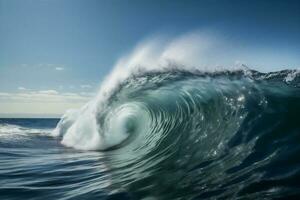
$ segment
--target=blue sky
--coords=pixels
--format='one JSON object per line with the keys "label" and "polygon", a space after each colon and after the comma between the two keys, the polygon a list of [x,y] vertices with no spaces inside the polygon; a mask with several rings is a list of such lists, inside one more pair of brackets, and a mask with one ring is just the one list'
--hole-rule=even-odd
{"label": "blue sky", "polygon": [[[232,63],[236,60],[240,60],[251,66],[262,66],[262,70],[275,70],[283,68],[300,68],[300,1],[294,0],[269,0],[249,1],[227,0],[186,1],[113,0],[0,0],[0,114],[5,115],[29,114],[42,115],[60,115],[66,108],[79,107],[96,93],[102,80],[111,70],[118,58],[131,51],[137,43],[152,35],[161,35],[172,37],[196,30],[208,30],[222,36],[224,40],[231,44],[228,48],[235,48],[235,54],[232,58]],[[46,103],[44,99],[52,100]]]}

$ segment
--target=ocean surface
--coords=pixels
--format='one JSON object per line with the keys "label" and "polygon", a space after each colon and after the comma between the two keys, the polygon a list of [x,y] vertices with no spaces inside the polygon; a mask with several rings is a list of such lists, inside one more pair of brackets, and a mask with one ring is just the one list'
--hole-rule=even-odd
{"label": "ocean surface", "polygon": [[261,73],[252,70],[242,71],[225,71],[210,73],[172,69],[168,71],[134,74],[125,79],[109,93],[105,92],[78,111],[70,111],[60,119],[0,119],[0,199],[42,199],[70,200],[95,199],[273,199],[300,199],[300,83],[299,70],[290,70],[268,73]]}

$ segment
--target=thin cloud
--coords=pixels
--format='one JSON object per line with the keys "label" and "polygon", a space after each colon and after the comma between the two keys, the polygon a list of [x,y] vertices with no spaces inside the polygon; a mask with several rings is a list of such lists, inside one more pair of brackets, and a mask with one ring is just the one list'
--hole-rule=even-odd
{"label": "thin cloud", "polygon": [[38,92],[38,93],[42,94],[55,95],[60,94],[55,90],[43,90]]}
{"label": "thin cloud", "polygon": [[28,90],[24,87],[20,86],[19,88],[18,86],[18,90],[25,91],[23,90]]}
{"label": "thin cloud", "polygon": [[77,109],[81,107],[88,102],[92,98],[91,94],[79,93],[60,93],[55,90],[43,90],[39,91],[27,90],[21,90],[18,92],[8,93],[0,92],[0,113],[5,113],[11,115],[20,114],[18,113],[27,114],[30,116],[35,115],[59,115],[63,114],[66,110],[71,109]]}
{"label": "thin cloud", "polygon": [[58,71],[63,71],[65,69],[62,67],[55,67],[55,70]]}
{"label": "thin cloud", "polygon": [[58,91],[54,90],[47,90],[35,91],[21,90],[20,92],[10,93],[0,93],[0,103],[33,103],[40,102],[45,103],[45,105],[48,103],[68,103],[70,102],[85,103],[90,100],[91,96],[90,94],[84,93],[59,93]]}
{"label": "thin cloud", "polygon": [[62,71],[66,69],[64,64],[60,64],[46,63],[32,64],[28,64],[25,63],[17,65],[21,67],[21,68],[34,69],[51,69],[57,71]]}
{"label": "thin cloud", "polygon": [[81,85],[79,86],[83,89],[87,89],[92,88],[92,86],[88,84],[83,84],[85,85]]}

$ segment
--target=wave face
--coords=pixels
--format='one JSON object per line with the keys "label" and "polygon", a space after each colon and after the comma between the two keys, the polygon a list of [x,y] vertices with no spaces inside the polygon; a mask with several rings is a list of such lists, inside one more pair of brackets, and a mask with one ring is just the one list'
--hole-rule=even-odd
{"label": "wave face", "polygon": [[[112,169],[111,175],[115,184],[134,192],[139,198],[149,196],[160,199],[191,198],[231,198],[235,197],[252,198],[271,198],[299,194],[299,178],[300,174],[299,165],[299,140],[300,80],[298,71],[288,70],[264,74],[251,70],[245,70],[210,72],[205,73],[197,70],[181,70],[175,67],[169,70],[134,73],[122,81],[109,93],[91,102],[80,111],[66,114],[59,123],[54,133],[62,137],[62,143],[75,148],[87,150],[105,150],[105,154]],[[153,194],[146,194],[152,190]]]}

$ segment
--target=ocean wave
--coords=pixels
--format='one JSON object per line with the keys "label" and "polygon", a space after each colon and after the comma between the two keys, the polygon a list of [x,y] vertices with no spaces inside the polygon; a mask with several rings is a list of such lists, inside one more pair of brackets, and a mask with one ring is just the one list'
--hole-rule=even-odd
{"label": "ocean wave", "polygon": [[[56,128],[56,133],[61,136],[61,140],[64,145],[83,150],[98,150],[105,151],[109,165],[113,168],[112,179],[118,183],[125,183],[136,192],[135,183],[140,177],[147,179],[162,173],[165,178],[174,173],[177,177],[170,177],[166,187],[174,187],[180,196],[189,191],[193,198],[202,198],[216,190],[220,198],[230,194],[252,198],[256,195],[263,196],[271,193],[276,196],[291,192],[291,188],[281,186],[274,189],[271,184],[256,190],[254,196],[247,196],[254,184],[273,177],[271,168],[277,169],[275,164],[285,156],[293,158],[298,151],[297,145],[294,141],[299,131],[299,126],[297,122],[300,106],[299,74],[296,74],[288,83],[285,79],[296,72],[292,70],[288,70],[264,74],[253,70],[220,71],[212,73],[208,72],[173,69],[165,72],[150,72],[133,75],[123,81],[105,101],[94,100],[79,111],[73,111],[64,116]],[[159,197],[163,199],[176,198],[176,193],[169,193]],[[149,187],[149,183],[140,183],[138,188]],[[231,193],[238,183],[241,189]],[[284,176],[286,172],[282,169],[280,173]],[[176,187],[169,184],[180,183]],[[195,190],[199,192],[197,197],[195,192],[189,190]],[[195,184],[202,188],[197,190]],[[184,182],[191,180],[195,183]],[[287,178],[294,178],[286,174]],[[210,195],[218,197],[215,193]]]}
{"label": "ocean wave", "polygon": [[[299,70],[285,70],[274,72],[262,73],[243,65],[228,67],[194,67],[197,65],[185,65],[185,60],[192,57],[186,54],[176,59],[180,52],[181,40],[170,45],[157,53],[157,49],[150,45],[137,48],[133,54],[120,60],[111,73],[103,82],[97,96],[79,110],[71,110],[64,115],[52,134],[59,137],[63,145],[77,149],[101,151],[102,161],[108,167],[111,184],[117,193],[122,193],[122,189],[140,199],[147,197],[163,199],[235,198],[279,197],[295,193],[294,189],[300,169],[296,167],[298,161],[288,167],[293,169],[283,168],[283,163],[297,161],[299,132],[298,118],[300,107],[300,77]],[[149,190],[155,193],[148,194]]]}

